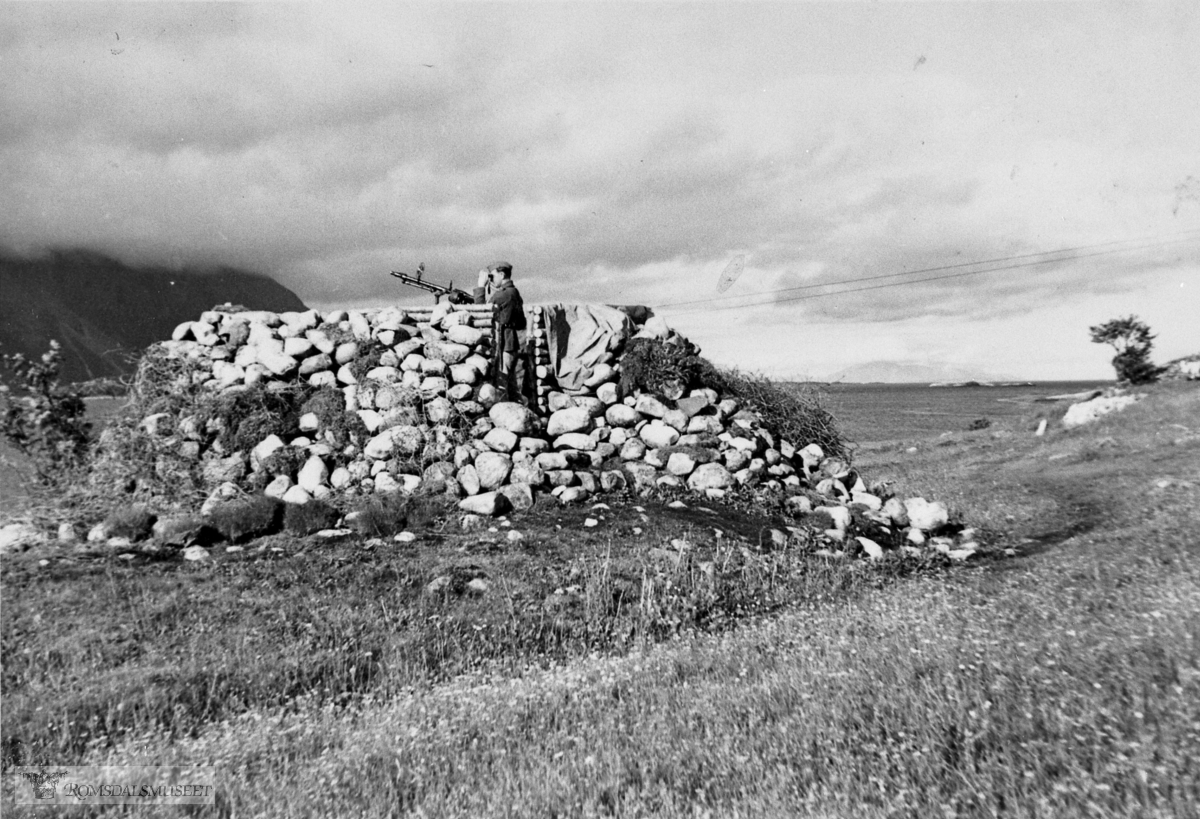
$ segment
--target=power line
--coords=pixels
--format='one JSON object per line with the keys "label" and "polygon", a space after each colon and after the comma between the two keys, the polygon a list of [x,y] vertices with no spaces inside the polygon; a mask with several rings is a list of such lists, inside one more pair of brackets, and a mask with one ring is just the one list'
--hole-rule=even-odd
{"label": "power line", "polygon": [[[1024,262],[913,280],[893,282],[865,287],[842,289],[828,292],[728,305],[717,305],[710,307],[674,312],[673,315],[685,315],[694,313],[743,308],[808,300],[831,296],[903,286],[1043,265],[1151,248],[1161,247],[1194,241],[1195,237],[1167,242],[1156,242],[1139,246],[1117,248],[1089,253]],[[752,295],[767,295],[798,290],[875,280],[975,265],[986,264],[990,262],[976,262],[967,264],[953,265],[908,272],[903,274],[892,274],[789,288]],[[1018,259],[1044,254],[1028,254],[1009,258]],[[699,300],[691,303],[703,303],[716,300]]]}
{"label": "power line", "polygon": [[[801,285],[769,291],[675,302],[658,305],[658,309],[739,299],[871,281],[875,281],[963,268],[1063,254],[1136,242],[1151,242],[1140,246],[1123,247],[1095,253],[1044,259],[1032,263],[993,268],[952,276],[936,277],[908,282],[899,282],[886,286],[898,286],[942,279],[1036,265],[1149,248],[1189,241],[1200,236],[1200,231],[1194,230],[1154,237],[1141,237],[1004,257],[932,267],[908,271]],[[802,300],[797,298],[714,307],[709,309],[726,309],[772,303]],[[809,297],[814,298],[846,292],[857,292],[882,288],[872,287],[836,291]],[[1176,236],[1187,236],[1188,238],[1167,242],[1159,241]],[[698,311],[681,311],[685,314]]]}

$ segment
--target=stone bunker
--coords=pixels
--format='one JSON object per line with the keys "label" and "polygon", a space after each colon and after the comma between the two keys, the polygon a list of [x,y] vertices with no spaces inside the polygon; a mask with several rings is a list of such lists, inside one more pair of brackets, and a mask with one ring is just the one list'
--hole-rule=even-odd
{"label": "stone bunker", "polygon": [[[140,420],[140,430],[201,472],[208,493],[204,513],[228,499],[259,491],[293,505],[388,493],[444,493],[455,497],[462,513],[491,516],[527,509],[543,494],[571,504],[600,493],[676,489],[719,501],[729,495],[772,496],[781,511],[815,524],[831,550],[877,557],[886,549],[935,548],[964,558],[978,547],[968,537],[925,537],[957,533],[944,506],[917,497],[902,501],[866,484],[846,460],[812,440],[790,440],[768,425],[752,403],[709,386],[667,381],[645,390],[630,375],[627,354],[637,344],[659,345],[663,351],[695,351],[694,346],[646,309],[563,304],[527,306],[529,379],[525,401],[502,401],[491,381],[491,307],[440,303],[432,307],[270,313],[217,308],[177,327],[171,340],[152,346],[146,357],[175,366],[173,383],[155,388],[187,390],[230,404],[249,392],[281,393],[302,388],[322,400],[304,405],[284,427],[257,438],[246,420],[217,414],[153,413]],[[143,367],[134,391],[148,388],[149,369]]]}

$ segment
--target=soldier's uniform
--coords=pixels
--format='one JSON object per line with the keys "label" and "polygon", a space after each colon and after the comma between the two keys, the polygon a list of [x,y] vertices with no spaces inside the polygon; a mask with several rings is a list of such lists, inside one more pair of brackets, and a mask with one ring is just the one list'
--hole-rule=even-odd
{"label": "soldier's uniform", "polygon": [[[488,288],[475,288],[473,296],[476,303],[490,303],[496,306],[493,316],[493,346],[495,385],[502,393],[504,400],[520,400],[522,391],[518,377],[519,362],[523,359],[524,333],[526,323],[522,296],[510,278],[505,278],[488,293]],[[511,265],[505,262],[499,262],[491,266],[490,270],[506,271],[511,275]]]}

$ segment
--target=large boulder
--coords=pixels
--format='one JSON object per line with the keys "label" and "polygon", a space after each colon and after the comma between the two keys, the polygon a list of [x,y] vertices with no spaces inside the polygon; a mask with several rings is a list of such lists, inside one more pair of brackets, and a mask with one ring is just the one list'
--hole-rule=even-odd
{"label": "large boulder", "polygon": [[465,360],[473,352],[467,345],[455,343],[451,341],[426,341],[424,348],[424,357],[443,361],[447,364],[456,364]]}
{"label": "large boulder", "polygon": [[499,492],[491,491],[465,498],[459,502],[459,507],[462,511],[480,515],[493,516],[505,513],[511,508],[511,502],[507,496]]}
{"label": "large boulder", "polygon": [[1095,421],[1102,416],[1113,412],[1120,411],[1137,402],[1142,397],[1138,395],[1127,395],[1100,396],[1092,400],[1073,404],[1069,407],[1062,421],[1064,428],[1072,428],[1084,425]]}
{"label": "large boulder", "polygon": [[708,463],[697,466],[688,479],[688,485],[692,490],[702,491],[708,489],[723,489],[734,485],[734,478],[725,467],[717,463]]}
{"label": "large boulder", "polygon": [[941,502],[930,502],[920,496],[904,500],[904,505],[910,526],[925,531],[934,531],[948,523],[949,517],[947,508]]}
{"label": "large boulder", "polygon": [[605,418],[607,423],[613,427],[624,428],[634,426],[640,418],[639,413],[632,407],[617,403],[613,403],[605,410]]}
{"label": "large boulder", "polygon": [[654,421],[642,428],[638,436],[649,447],[654,449],[672,446],[680,439],[680,433],[676,429],[658,421]]}
{"label": "large boulder", "polygon": [[498,492],[507,498],[511,507],[516,511],[524,511],[532,507],[534,500],[532,487],[526,483],[515,481],[507,485],[500,487]]}
{"label": "large boulder", "polygon": [[370,439],[365,446],[363,451],[365,456],[374,460],[381,460],[389,458],[394,454],[409,456],[414,455],[421,451],[425,444],[426,436],[420,428],[415,426],[398,426],[386,430]]}
{"label": "large boulder", "polygon": [[650,394],[642,394],[638,396],[634,405],[634,409],[643,415],[661,419],[670,408],[659,399]]}
{"label": "large boulder", "polygon": [[526,435],[532,430],[535,424],[535,415],[530,409],[521,404],[514,402],[499,402],[492,405],[488,412],[488,417],[496,427],[520,435]]}
{"label": "large boulder", "polygon": [[546,431],[548,436],[555,437],[568,433],[588,431],[592,425],[592,415],[587,407],[573,406],[555,411],[549,418]]}
{"label": "large boulder", "polygon": [[483,452],[476,456],[474,464],[475,469],[478,474],[481,488],[485,490],[492,490],[502,485],[512,469],[512,459],[507,455],[496,452]]}

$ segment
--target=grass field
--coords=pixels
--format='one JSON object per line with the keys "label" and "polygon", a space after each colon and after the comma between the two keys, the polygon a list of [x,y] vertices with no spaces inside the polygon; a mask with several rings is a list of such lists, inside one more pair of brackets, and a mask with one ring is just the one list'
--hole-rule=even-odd
{"label": "grass field", "polygon": [[[980,527],[993,557],[949,571],[938,565],[850,565],[818,559],[799,546],[771,547],[772,520],[756,511],[613,502],[607,510],[563,510],[547,505],[511,524],[524,538],[510,542],[506,527],[479,534],[431,531],[409,546],[353,541],[332,545],[276,538],[201,566],[111,555],[19,556],[2,565],[5,766],[20,762],[216,765],[222,774],[215,815],[796,816],[1200,816],[1200,411],[1200,389],[1163,384],[1143,403],[1090,428],[1035,437],[1029,430],[1048,406],[1029,406],[980,430],[863,442],[857,466],[901,493],[945,500],[965,522]],[[448,578],[441,593],[426,591],[436,577]]]}

